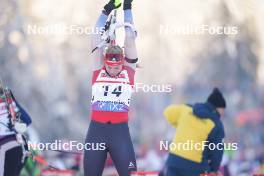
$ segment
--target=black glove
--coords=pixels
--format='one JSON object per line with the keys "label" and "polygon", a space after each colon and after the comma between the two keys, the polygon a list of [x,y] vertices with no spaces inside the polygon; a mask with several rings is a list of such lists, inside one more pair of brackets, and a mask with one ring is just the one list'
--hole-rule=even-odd
{"label": "black glove", "polygon": [[120,0],[110,0],[104,7],[104,11],[103,12],[107,15],[109,15],[110,14],[112,10],[119,8],[121,5],[121,4]]}
{"label": "black glove", "polygon": [[124,0],[123,9],[124,10],[131,9],[132,7],[132,1],[134,0]]}

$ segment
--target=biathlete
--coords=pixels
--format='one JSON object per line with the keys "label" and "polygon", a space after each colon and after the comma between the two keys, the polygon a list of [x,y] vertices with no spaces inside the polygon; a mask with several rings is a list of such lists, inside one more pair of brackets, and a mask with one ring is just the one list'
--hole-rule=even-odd
{"label": "biathlete", "polygon": [[31,123],[31,118],[27,113],[18,103],[15,99],[10,89],[6,89],[0,84],[0,176],[18,176],[26,160],[27,145],[25,139],[22,135],[26,130],[28,125]]}
{"label": "biathlete", "polygon": [[[90,150],[85,149],[84,160],[84,172],[85,176],[101,176],[104,169],[105,162],[107,157],[107,153],[109,153],[120,176],[128,176],[133,171],[137,171],[137,168],[135,154],[129,131],[128,122],[128,115],[131,97],[133,91],[135,70],[138,59],[135,41],[135,35],[133,31],[127,27],[125,27],[125,33],[124,50],[119,46],[115,44],[111,44],[106,47],[99,48],[92,53],[94,65],[92,81],[91,121],[85,142],[89,144],[98,145],[101,146]],[[121,3],[117,0],[110,0],[105,6],[96,24],[96,28],[100,29],[105,26],[105,24],[111,11],[120,7]],[[133,24],[133,21],[131,8],[132,0],[124,0],[123,6],[124,14],[124,22],[127,23]],[[94,34],[92,37],[92,49],[96,48],[97,44],[103,41],[100,34]]]}

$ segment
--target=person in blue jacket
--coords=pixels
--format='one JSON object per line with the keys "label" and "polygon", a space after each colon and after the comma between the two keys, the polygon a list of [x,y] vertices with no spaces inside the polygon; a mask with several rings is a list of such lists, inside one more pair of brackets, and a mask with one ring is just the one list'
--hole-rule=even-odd
{"label": "person in blue jacket", "polygon": [[32,123],[30,116],[28,114],[16,100],[11,91],[11,90],[7,89],[0,85],[0,176],[18,176],[23,167],[25,160],[25,151],[27,147],[26,145],[25,138],[22,137],[22,135],[26,130],[27,126]]}
{"label": "person in blue jacket", "polygon": [[198,176],[203,173],[217,173],[222,159],[224,149],[223,140],[225,134],[223,125],[221,121],[221,116],[223,116],[226,106],[226,102],[222,94],[218,88],[214,88],[213,92],[210,95],[205,103],[197,103],[193,105],[171,105],[166,108],[163,114],[171,125],[176,128],[176,133],[171,145],[169,155],[166,163],[165,172],[165,176]]}

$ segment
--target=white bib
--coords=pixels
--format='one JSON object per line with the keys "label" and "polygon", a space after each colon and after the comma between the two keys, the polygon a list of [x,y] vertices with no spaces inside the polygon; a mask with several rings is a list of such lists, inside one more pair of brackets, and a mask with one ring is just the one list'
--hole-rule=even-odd
{"label": "white bib", "polygon": [[129,78],[128,71],[126,70],[122,70],[118,77],[116,78],[109,77],[104,69],[102,69],[98,75],[95,81],[92,86],[92,110],[99,111],[123,112],[127,112],[129,111],[130,101],[133,91],[133,86]]}

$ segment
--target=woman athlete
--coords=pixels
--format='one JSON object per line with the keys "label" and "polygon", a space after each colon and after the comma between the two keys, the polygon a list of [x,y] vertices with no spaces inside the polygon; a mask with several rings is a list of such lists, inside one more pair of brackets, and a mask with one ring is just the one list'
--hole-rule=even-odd
{"label": "woman athlete", "polygon": [[28,125],[32,122],[30,117],[26,111],[22,108],[13,95],[10,89],[6,89],[0,82],[0,176],[18,176],[24,165],[27,158],[26,155],[27,145],[25,139],[22,135],[26,130]]}
{"label": "woman athlete", "polygon": [[[131,171],[137,171],[137,167],[136,163],[135,154],[129,131],[128,122],[128,114],[131,96],[133,91],[135,70],[137,61],[137,52],[135,42],[135,33],[129,28],[125,26],[125,32],[124,51],[119,45],[111,45],[106,48],[98,48],[93,54],[93,58],[94,64],[92,82],[91,121],[86,139],[86,144],[92,145],[98,147],[92,147],[91,150],[85,150],[84,161],[84,170],[85,176],[101,176],[103,171],[108,151],[120,176],[129,176]],[[108,17],[112,10],[116,9],[122,5],[118,0],[110,0],[105,6],[96,24],[97,29],[104,27]],[[125,23],[133,24],[133,20],[132,16],[131,7],[132,0],[124,0],[123,6]],[[94,48],[102,41],[100,33],[92,36],[92,48]]]}

